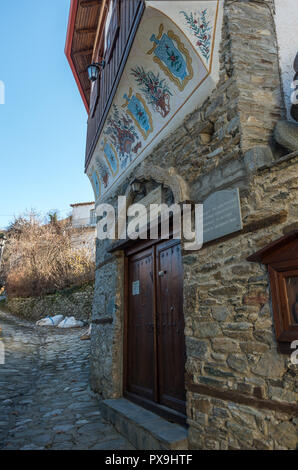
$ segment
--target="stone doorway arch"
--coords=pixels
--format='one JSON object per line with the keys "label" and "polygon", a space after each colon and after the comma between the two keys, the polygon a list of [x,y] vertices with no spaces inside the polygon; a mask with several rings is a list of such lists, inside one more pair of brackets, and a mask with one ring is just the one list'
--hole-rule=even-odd
{"label": "stone doorway arch", "polygon": [[171,167],[167,169],[158,166],[154,166],[147,162],[143,162],[137,170],[133,178],[130,182],[127,188],[125,195],[127,199],[127,206],[133,203],[134,192],[131,185],[135,182],[139,182],[141,183],[150,180],[152,180],[158,183],[171,190],[173,194],[174,202],[179,203],[190,201],[190,191],[188,183],[181,176],[177,174],[175,168]]}

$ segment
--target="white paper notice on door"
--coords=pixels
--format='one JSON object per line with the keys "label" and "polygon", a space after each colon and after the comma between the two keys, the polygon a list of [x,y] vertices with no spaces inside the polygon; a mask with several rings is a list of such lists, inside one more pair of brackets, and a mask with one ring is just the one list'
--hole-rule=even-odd
{"label": "white paper notice on door", "polygon": [[139,295],[140,291],[140,282],[139,280],[132,283],[132,295],[134,295],[132,296]]}

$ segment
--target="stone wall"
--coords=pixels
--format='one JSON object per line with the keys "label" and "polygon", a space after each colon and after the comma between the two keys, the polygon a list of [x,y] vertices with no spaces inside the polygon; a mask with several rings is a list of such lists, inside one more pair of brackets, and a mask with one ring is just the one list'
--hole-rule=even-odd
{"label": "stone wall", "polygon": [[79,228],[75,228],[71,230],[71,244],[74,249],[83,250],[89,255],[90,254],[93,262],[95,259],[95,249],[96,231],[96,227],[83,227]]}
{"label": "stone wall", "polygon": [[81,287],[76,287],[65,289],[59,292],[41,297],[35,298],[11,298],[6,300],[6,306],[10,312],[22,318],[36,321],[49,315],[51,316],[60,314],[66,316],[73,316],[79,320],[90,321],[92,308],[94,287],[93,284],[87,284]]}
{"label": "stone wall", "polygon": [[[244,233],[217,243],[211,243],[195,254],[184,253],[184,311],[186,322],[187,370],[192,384],[198,384],[199,388],[189,385],[188,400],[188,410],[190,429],[190,444],[192,448],[268,448],[272,449],[295,448],[297,439],[294,407],[286,412],[280,403],[297,404],[297,365],[291,364],[289,356],[280,355],[277,351],[271,306],[268,274],[265,266],[245,261],[247,256],[283,235],[297,220],[298,207],[297,174],[298,157],[275,165],[254,175],[246,192],[242,191],[241,197],[244,225]],[[262,228],[256,229],[255,222]],[[270,401],[271,410],[266,407]],[[213,397],[215,388],[218,392]]]}
{"label": "stone wall", "polygon": [[[290,363],[289,357],[277,354],[267,270],[263,266],[246,262],[247,257],[270,242],[280,237],[297,223],[298,179],[297,154],[288,155],[287,149],[277,145],[273,138],[274,125],[285,115],[282,97],[272,1],[226,1],[220,58],[221,70],[217,87],[201,108],[192,113],[177,130],[160,144],[146,159],[146,165],[158,171],[158,167],[165,169],[174,168],[190,190],[191,200],[200,203],[212,192],[226,188],[239,187],[244,228],[240,233],[208,244],[196,253],[183,252],[185,329],[187,352],[187,407],[190,448],[237,449],[241,448],[292,449],[296,446],[297,406],[297,367]],[[94,390],[106,397],[117,397],[122,395],[122,349],[124,305],[123,256],[119,251],[116,257],[107,252],[108,242],[97,242],[97,264],[93,320],[95,325],[92,341],[92,385]],[[106,202],[116,205],[116,196],[124,195],[135,174],[143,172],[141,167],[136,169]]]}
{"label": "stone wall", "polygon": [[123,253],[119,253],[117,257],[110,257],[102,262],[101,257],[104,251],[97,249],[97,256],[100,262],[96,271],[92,320],[91,357],[91,386],[93,390],[102,395],[103,398],[119,398],[122,394],[122,374],[123,360],[122,356],[123,346],[123,316],[124,294],[123,290],[124,278],[124,258]]}

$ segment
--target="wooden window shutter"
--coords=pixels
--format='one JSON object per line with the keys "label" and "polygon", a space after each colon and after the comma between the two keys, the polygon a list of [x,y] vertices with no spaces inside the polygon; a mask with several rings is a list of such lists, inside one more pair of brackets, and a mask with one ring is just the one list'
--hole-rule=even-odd
{"label": "wooden window shutter", "polygon": [[111,59],[120,28],[120,0],[114,0],[114,2],[112,14],[108,32],[107,35],[107,46],[105,55],[105,59],[108,64],[110,60]]}

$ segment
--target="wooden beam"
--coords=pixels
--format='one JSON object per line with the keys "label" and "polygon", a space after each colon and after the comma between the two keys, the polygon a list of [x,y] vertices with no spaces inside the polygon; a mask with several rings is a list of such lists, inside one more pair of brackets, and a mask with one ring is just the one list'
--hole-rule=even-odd
{"label": "wooden beam", "polygon": [[86,8],[96,6],[100,6],[100,0],[94,0],[86,1],[88,0],[84,0],[80,3],[80,7],[82,8]]}
{"label": "wooden beam", "polygon": [[96,54],[98,50],[99,52],[99,43],[103,41],[104,35],[104,26],[106,18],[106,17],[108,13],[109,0],[103,0],[102,3],[98,23],[95,41],[94,43],[92,61],[96,61]]}
{"label": "wooden beam", "polygon": [[93,49],[86,49],[82,50],[75,51],[72,53],[76,56],[87,55],[91,55],[93,53]]}
{"label": "wooden beam", "polygon": [[194,384],[192,376],[186,374],[186,389],[190,392],[226,401],[240,404],[252,407],[258,409],[267,409],[292,415],[297,416],[298,410],[298,405],[295,403],[279,402],[274,400],[261,398],[257,396],[246,395],[237,391],[231,390],[226,390],[217,388],[203,384]]}
{"label": "wooden beam", "polygon": [[80,35],[91,34],[96,34],[97,28],[84,28],[76,30],[76,34]]}

